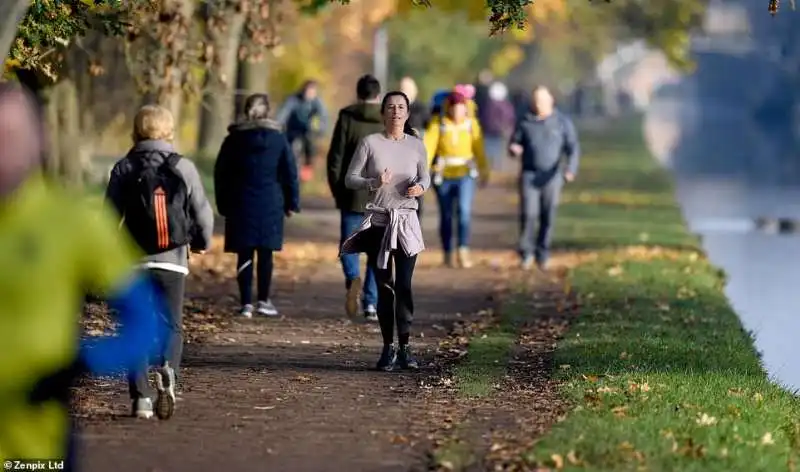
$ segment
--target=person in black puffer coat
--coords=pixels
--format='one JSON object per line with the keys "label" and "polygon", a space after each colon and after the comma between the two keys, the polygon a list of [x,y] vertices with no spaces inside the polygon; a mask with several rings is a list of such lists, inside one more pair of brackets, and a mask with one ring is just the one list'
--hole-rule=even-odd
{"label": "person in black puffer coat", "polygon": [[225,251],[237,254],[238,258],[237,269],[243,316],[252,318],[253,312],[252,293],[253,265],[257,255],[258,295],[257,314],[276,317],[279,313],[270,299],[270,289],[273,265],[273,252],[282,250],[284,231],[284,219],[299,211],[299,182],[296,162],[290,145],[279,124],[269,119],[270,106],[267,94],[255,94],[246,99],[244,107],[244,121],[229,126],[229,134],[222,144],[216,164],[214,178],[218,211],[225,219]]}

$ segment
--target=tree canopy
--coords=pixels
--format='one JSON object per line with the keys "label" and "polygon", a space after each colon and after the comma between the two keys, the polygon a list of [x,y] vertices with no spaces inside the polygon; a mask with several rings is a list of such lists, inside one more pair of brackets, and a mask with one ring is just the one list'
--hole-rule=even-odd
{"label": "tree canopy", "polygon": [[[705,0],[655,0],[648,2],[633,0],[596,1],[586,0],[537,0],[534,5],[533,0],[396,0],[398,13],[434,6],[433,15],[436,11],[465,12],[468,21],[488,22],[490,34],[501,34],[510,30],[518,33],[524,30],[530,39],[536,36],[536,29],[552,29],[572,25],[570,32],[581,37],[572,39],[584,49],[597,48],[606,41],[593,41],[599,38],[624,39],[628,37],[644,38],[663,51],[675,65],[686,65],[690,31],[699,23],[705,8]],[[250,11],[246,32],[252,32],[254,50],[263,54],[264,49],[276,45],[278,37],[271,12],[276,5],[287,5],[275,0],[87,0],[32,0],[26,15],[18,25],[17,37],[6,56],[5,69],[29,69],[54,79],[65,48],[92,30],[111,35],[128,34],[132,31],[155,30],[157,24],[164,25],[160,32],[169,31],[169,17],[164,11],[186,2],[205,7],[211,5],[221,11]],[[349,4],[351,0],[288,0],[302,12],[312,14],[332,4]],[[182,54],[181,57],[203,57],[203,54]],[[153,37],[160,44],[164,37]]]}
{"label": "tree canopy", "polygon": [[34,0],[18,26],[16,37],[6,57],[5,65],[6,69],[24,69],[35,70],[54,80],[57,74],[56,66],[60,61],[62,51],[75,40],[83,36],[90,30],[97,30],[109,35],[123,34],[128,23],[127,10],[120,0]]}

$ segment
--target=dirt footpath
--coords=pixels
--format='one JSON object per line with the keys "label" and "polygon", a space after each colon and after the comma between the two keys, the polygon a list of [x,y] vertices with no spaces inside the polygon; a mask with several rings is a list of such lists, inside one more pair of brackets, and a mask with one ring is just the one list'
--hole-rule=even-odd
{"label": "dirt footpath", "polygon": [[441,268],[434,198],[428,201],[424,223],[429,249],[420,258],[414,278],[416,315],[411,342],[423,365],[418,373],[380,373],[373,370],[381,344],[378,325],[344,318],[344,281],[335,251],[338,240],[338,214],[324,202],[307,202],[303,213],[290,221],[287,247],[277,258],[273,298],[282,316],[278,319],[241,320],[234,316],[237,306],[233,257],[220,253],[221,240],[214,251],[193,261],[185,326],[188,337],[182,372],[182,387],[175,418],[165,422],[130,419],[126,384],[118,379],[94,379],[78,390],[77,416],[81,427],[81,456],[85,472],[262,471],[402,471],[426,469],[434,431],[441,427],[436,405],[452,401],[451,393],[434,399],[430,393],[431,379],[439,375],[440,343],[454,327],[487,315],[495,306],[510,277],[519,277],[512,252],[516,231],[516,206],[508,188],[494,187],[479,193],[473,231],[477,266],[467,271]]}

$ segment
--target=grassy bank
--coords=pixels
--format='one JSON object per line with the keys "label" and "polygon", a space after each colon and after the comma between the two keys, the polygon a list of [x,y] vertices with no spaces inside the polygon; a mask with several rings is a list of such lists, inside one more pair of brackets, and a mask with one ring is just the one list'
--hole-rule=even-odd
{"label": "grassy bank", "polygon": [[797,399],[768,382],[751,340],[723,295],[721,275],[696,249],[696,238],[689,234],[674,201],[670,179],[649,156],[636,128],[625,126],[617,132],[583,136],[586,152],[578,182],[566,190],[560,212],[556,241],[565,248],[598,251],[598,259],[573,269],[569,282],[581,297],[580,315],[556,349],[556,371],[564,393],[575,405],[565,421],[558,424],[525,457],[526,462],[569,470],[732,471],[764,471],[795,470],[800,434]]}

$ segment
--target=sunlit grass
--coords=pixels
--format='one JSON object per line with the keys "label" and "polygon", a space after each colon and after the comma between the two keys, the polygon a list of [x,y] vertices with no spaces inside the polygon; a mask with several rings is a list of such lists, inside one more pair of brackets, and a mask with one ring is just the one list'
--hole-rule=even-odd
{"label": "sunlit grass", "polygon": [[[697,239],[687,231],[680,212],[672,196],[672,186],[666,173],[648,156],[640,137],[632,133],[625,141],[613,135],[591,137],[591,150],[584,162],[583,180],[567,190],[567,204],[562,207],[557,236],[559,245],[598,251],[600,258],[573,269],[569,282],[581,298],[580,314],[558,346],[555,357],[557,375],[564,393],[575,405],[565,421],[557,424],[524,459],[530,464],[561,466],[564,470],[735,471],[794,470],[800,427],[797,398],[769,382],[750,339],[723,294],[721,274],[697,251]],[[612,251],[613,247],[644,243],[674,249],[670,252]],[[581,202],[581,192],[594,196]]]}

